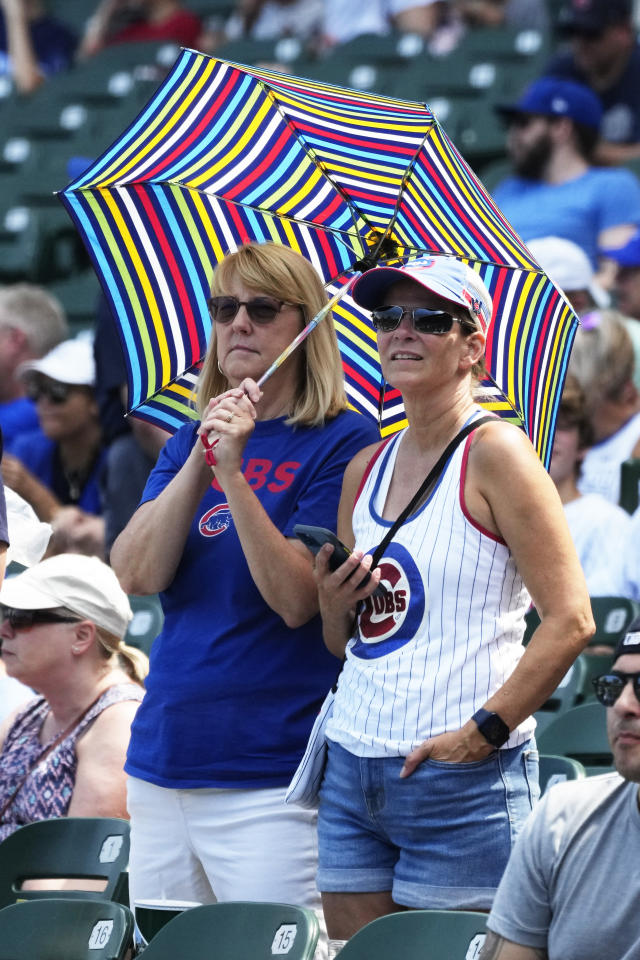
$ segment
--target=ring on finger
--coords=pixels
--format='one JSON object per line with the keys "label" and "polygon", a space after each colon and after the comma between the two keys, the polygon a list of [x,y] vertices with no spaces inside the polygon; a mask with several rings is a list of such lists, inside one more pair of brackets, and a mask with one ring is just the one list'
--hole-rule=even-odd
{"label": "ring on finger", "polygon": [[232,411],[228,416],[226,419],[227,423],[230,423],[234,416],[234,412]]}

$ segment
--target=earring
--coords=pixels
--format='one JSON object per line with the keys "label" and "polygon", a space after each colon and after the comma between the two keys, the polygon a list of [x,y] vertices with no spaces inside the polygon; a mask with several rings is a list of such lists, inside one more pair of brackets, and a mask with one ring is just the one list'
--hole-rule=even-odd
{"label": "earring", "polygon": [[74,645],[71,649],[73,653],[78,653],[79,651],[79,647]]}

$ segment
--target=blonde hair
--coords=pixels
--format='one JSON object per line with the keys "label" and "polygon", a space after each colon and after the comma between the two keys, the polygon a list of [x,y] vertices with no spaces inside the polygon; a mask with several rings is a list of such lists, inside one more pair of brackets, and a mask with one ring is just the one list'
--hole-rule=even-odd
{"label": "blonde hair", "polygon": [[602,310],[588,315],[594,322],[587,328],[579,327],[575,339],[569,365],[570,372],[577,380],[585,395],[587,408],[591,413],[603,400],[617,400],[620,392],[633,378],[635,363],[633,344],[621,314],[613,310]]}
{"label": "blonde hair", "polygon": [[134,683],[144,686],[144,681],[149,672],[149,660],[146,654],[142,651],[125,643],[122,639],[100,627],[96,625],[95,629],[101,652],[106,659],[117,655],[119,665]]}
{"label": "blonde hair", "polygon": [[[309,261],[290,248],[274,243],[250,243],[229,254],[216,266],[212,281],[212,295],[223,295],[228,293],[235,279],[250,289],[301,306],[305,324],[312,319],[327,302],[327,296],[320,277]],[[304,351],[304,369],[287,423],[294,425],[316,426],[334,417],[347,406],[342,366],[333,320],[328,315],[310,334],[298,350]],[[218,366],[216,328],[214,322],[201,374],[197,384],[197,408],[201,418],[209,399],[229,389],[230,383]]]}

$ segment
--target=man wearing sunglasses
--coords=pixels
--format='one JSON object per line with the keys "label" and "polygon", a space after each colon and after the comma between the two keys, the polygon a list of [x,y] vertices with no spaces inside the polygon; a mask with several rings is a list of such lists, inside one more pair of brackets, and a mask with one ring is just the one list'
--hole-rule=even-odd
{"label": "man wearing sunglasses", "polygon": [[515,846],[488,919],[489,931],[480,960],[618,960],[636,960],[640,954],[640,921],[636,877],[640,841],[640,621],[638,617],[618,645],[612,670],[593,681],[596,697],[606,708],[607,731],[617,772],[554,786],[535,808]]}

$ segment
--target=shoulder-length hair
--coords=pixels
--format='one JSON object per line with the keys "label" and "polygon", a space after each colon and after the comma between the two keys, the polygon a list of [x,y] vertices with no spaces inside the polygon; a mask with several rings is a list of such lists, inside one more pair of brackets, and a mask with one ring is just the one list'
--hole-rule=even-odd
{"label": "shoulder-length hair", "polygon": [[[250,289],[300,306],[304,325],[328,302],[320,277],[309,261],[288,247],[272,243],[250,243],[229,254],[217,266],[213,275],[211,291],[213,296],[229,294],[233,280],[237,280]],[[340,355],[332,318],[325,317],[297,349],[303,352],[304,360],[302,374],[287,422],[292,425],[316,426],[333,417],[348,406]],[[197,408],[201,418],[210,399],[229,389],[230,384],[218,365],[216,327],[214,322],[201,374],[197,384]]]}

